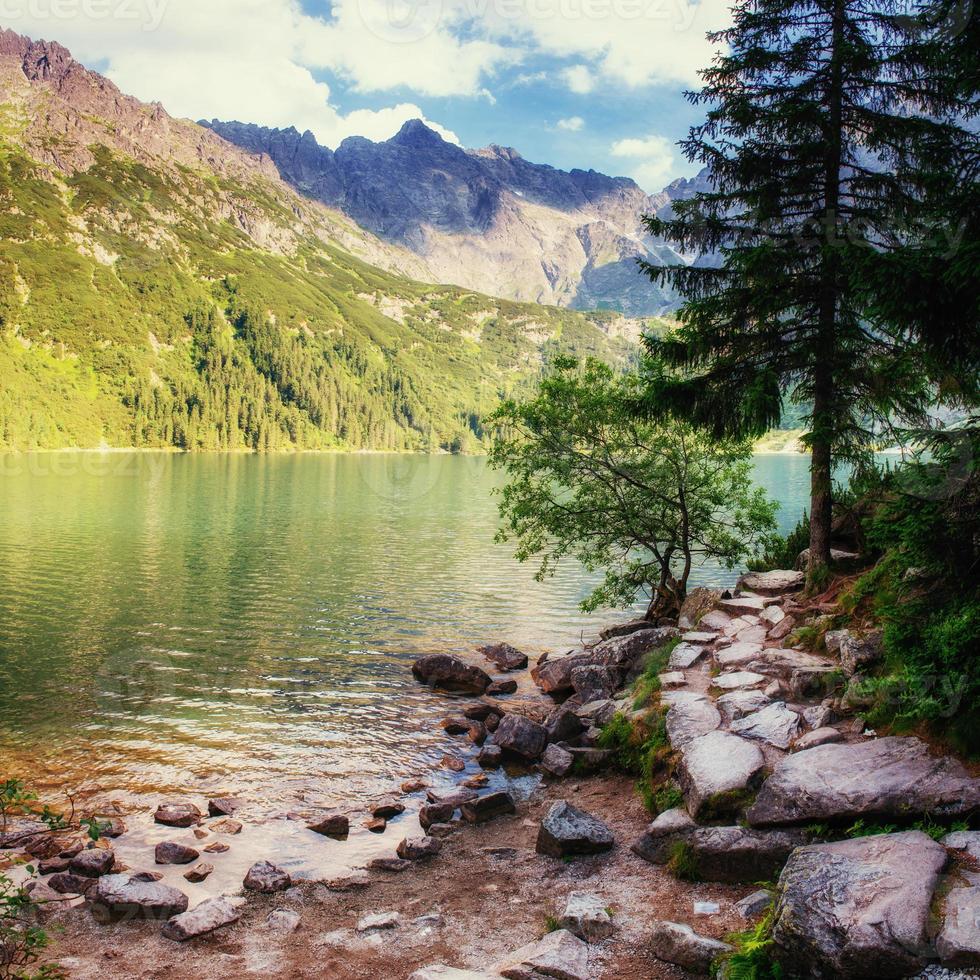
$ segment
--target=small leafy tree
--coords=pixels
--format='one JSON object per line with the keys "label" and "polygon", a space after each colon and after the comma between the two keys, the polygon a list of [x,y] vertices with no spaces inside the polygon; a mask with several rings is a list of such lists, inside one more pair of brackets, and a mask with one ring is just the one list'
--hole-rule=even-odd
{"label": "small leafy tree", "polygon": [[571,555],[590,570],[605,569],[605,578],[582,604],[588,611],[603,605],[630,606],[642,589],[652,597],[646,615],[652,620],[677,614],[693,568],[709,559],[733,569],[774,526],[775,507],[760,489],[752,487],[750,449],[743,441],[712,441],[683,422],[662,423],[639,417],[635,406],[642,382],[634,376],[617,376],[603,363],[560,358],[530,401],[506,401],[488,421],[499,429],[490,454],[491,465],[507,472],[510,481],[500,490],[501,529],[497,540],[515,540],[518,560],[540,559],[539,580],[553,573],[560,558]]}
{"label": "small leafy tree", "polygon": [[41,965],[35,969],[35,965],[49,941],[47,934],[36,922],[36,907],[30,896],[23,887],[16,885],[5,875],[0,874],[0,980],[63,980],[68,976],[63,969],[53,964]]}

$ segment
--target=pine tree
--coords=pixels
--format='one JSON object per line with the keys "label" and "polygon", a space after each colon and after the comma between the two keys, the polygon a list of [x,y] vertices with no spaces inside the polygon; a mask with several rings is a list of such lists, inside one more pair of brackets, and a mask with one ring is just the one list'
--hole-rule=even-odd
{"label": "pine tree", "polygon": [[[941,59],[943,34],[886,0],[738,0],[731,29],[711,36],[728,48],[702,75],[705,85],[688,100],[708,107],[706,122],[692,129],[683,145],[687,157],[710,168],[711,190],[673,204],[673,217],[644,219],[650,232],[706,257],[694,266],[643,269],[653,279],[674,284],[685,300],[677,333],[648,343],[653,356],[645,401],[647,411],[670,411],[711,429],[718,436],[755,436],[779,423],[786,397],[806,405],[807,442],[811,451],[811,582],[819,580],[830,560],[833,467],[838,461],[860,462],[899,425],[923,424],[944,368],[940,343],[928,345],[916,323],[898,322],[881,297],[900,297],[905,286],[883,262],[946,232],[954,223],[941,198],[975,151],[975,139],[957,122],[975,111],[976,84],[951,81]],[[872,264],[881,276],[875,289],[858,273]]]}

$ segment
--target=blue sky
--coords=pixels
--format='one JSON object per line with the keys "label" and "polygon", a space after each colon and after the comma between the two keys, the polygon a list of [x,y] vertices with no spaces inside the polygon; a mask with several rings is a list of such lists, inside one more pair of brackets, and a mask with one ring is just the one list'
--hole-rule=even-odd
{"label": "blue sky", "polygon": [[321,142],[332,147],[349,134],[388,139],[408,118],[421,117],[452,139],[473,147],[496,143],[516,147],[526,158],[568,169],[576,166],[635,177],[647,191],[657,191],[672,178],[696,172],[674,144],[701,115],[683,100],[682,89],[697,86],[697,70],[712,58],[704,33],[727,25],[727,0],[413,0],[95,0],[59,0],[56,8],[41,0],[7,0],[3,25],[32,36],[58,40],[70,47],[77,58],[107,74],[121,89],[147,101],[160,101],[172,114],[194,118],[233,118],[265,125],[310,128]]}

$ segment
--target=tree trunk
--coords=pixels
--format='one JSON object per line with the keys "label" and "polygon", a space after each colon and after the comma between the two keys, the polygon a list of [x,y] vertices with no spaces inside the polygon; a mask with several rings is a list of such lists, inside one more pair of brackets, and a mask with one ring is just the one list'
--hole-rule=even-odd
{"label": "tree trunk", "polygon": [[832,43],[827,94],[828,116],[824,168],[824,204],[821,273],[822,282],[816,347],[813,353],[814,393],[811,441],[811,525],[808,585],[811,591],[823,581],[831,559],[832,494],[832,453],[835,431],[835,380],[839,277],[838,234],[843,138],[843,57],[846,0],[835,0],[832,18]]}

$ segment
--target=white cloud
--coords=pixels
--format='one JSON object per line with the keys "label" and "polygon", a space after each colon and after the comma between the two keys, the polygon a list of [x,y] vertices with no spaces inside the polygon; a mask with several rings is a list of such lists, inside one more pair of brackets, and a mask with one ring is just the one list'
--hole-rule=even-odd
{"label": "white cloud", "polygon": [[633,161],[628,173],[648,194],[660,191],[671,178],[676,175],[674,144],[667,138],[655,134],[641,138],[628,138],[617,141],[610,147],[610,152],[613,156],[627,158]]}
{"label": "white cloud", "polygon": [[563,70],[562,75],[566,82],[570,91],[576,94],[587,94],[593,90],[595,82],[592,74],[588,67],[581,65],[576,65]]}
{"label": "white cloud", "polygon": [[556,124],[558,129],[563,131],[576,132],[581,131],[585,124],[584,120],[578,116],[572,116],[572,117],[560,119]]}

